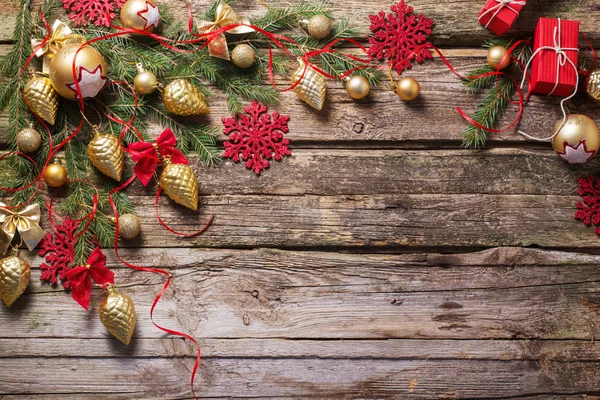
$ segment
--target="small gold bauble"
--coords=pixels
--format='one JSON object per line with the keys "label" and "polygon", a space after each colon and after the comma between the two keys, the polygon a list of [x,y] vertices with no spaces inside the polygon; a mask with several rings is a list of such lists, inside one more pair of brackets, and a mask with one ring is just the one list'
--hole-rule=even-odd
{"label": "small gold bauble", "polygon": [[325,39],[331,32],[332,28],[332,23],[330,19],[324,15],[320,14],[314,16],[308,20],[303,20],[301,23],[302,27],[307,30],[312,37],[319,40]]}
{"label": "small gold bauble", "polygon": [[124,27],[148,32],[153,32],[158,25],[160,20],[160,14],[157,6],[154,0],[127,0],[121,8],[120,17],[122,23]]}
{"label": "small gold bauble", "polygon": [[141,220],[137,215],[128,213],[123,215],[119,217],[119,236],[125,239],[132,239],[136,237],[140,234],[141,230]]}
{"label": "small gold bauble", "polygon": [[231,57],[232,61],[237,67],[242,68],[248,68],[255,64],[255,51],[250,45],[246,44],[239,44],[232,50]]}
{"label": "small gold bauble", "polygon": [[585,83],[585,90],[588,95],[593,99],[598,102],[600,102],[600,69],[596,69],[591,71],[587,77]]}
{"label": "small gold bauble", "polygon": [[184,79],[175,79],[166,86],[163,92],[163,99],[165,106],[169,112],[177,115],[184,116],[207,114],[211,112],[202,94],[198,88],[188,81]]}
{"label": "small gold bauble", "polygon": [[[54,55],[50,63],[50,69],[49,73],[52,84],[57,93],[66,99],[73,100],[77,99],[77,88],[74,80],[77,79],[79,84],[79,89],[83,98],[88,98],[95,97],[104,86],[107,79],[107,70],[106,63],[103,56],[94,48],[87,44],[79,50],[82,45],[78,43],[72,43],[65,46]],[[74,57],[76,56],[75,67],[75,78],[72,71]]]}
{"label": "small gold bauble", "polygon": [[32,127],[28,127],[20,131],[16,136],[16,142],[18,150],[25,153],[31,153],[36,151],[40,147],[41,143],[41,136],[37,130]]}
{"label": "small gold bauble", "polygon": [[29,263],[25,260],[17,256],[18,253],[14,250],[13,255],[0,259],[0,294],[6,306],[10,307],[14,301],[18,299],[28,286],[31,273],[31,269]]}
{"label": "small gold bauble", "polygon": [[137,92],[143,95],[147,95],[153,93],[157,88],[158,82],[157,78],[153,72],[144,70],[144,71],[138,73],[134,79],[134,87]]}
{"label": "small gold bauble", "polygon": [[505,68],[509,65],[510,61],[510,56],[506,56],[508,51],[505,47],[501,46],[496,46],[489,49],[487,57],[487,61],[490,67],[495,70],[499,69],[501,70]]}
{"label": "small gold bauble", "polygon": [[68,174],[66,169],[63,165],[56,163],[52,163],[54,164],[49,164],[46,168],[44,172],[44,179],[48,186],[53,187],[61,187],[66,183],[68,178]]}
{"label": "small gold bauble", "polygon": [[420,94],[420,86],[419,82],[415,79],[411,77],[407,77],[400,80],[396,85],[396,93],[402,100],[407,101],[411,101],[416,99]]}
{"label": "small gold bauble", "polygon": [[572,164],[581,164],[586,162],[595,156],[600,148],[600,135],[598,127],[594,121],[585,115],[579,114],[570,114],[564,124],[562,119],[557,123],[554,129],[554,137],[552,141],[552,146],[561,158]]}
{"label": "small gold bauble", "polygon": [[23,99],[25,103],[29,108],[31,112],[50,124],[54,125],[58,109],[58,97],[57,93],[53,87],[50,78],[43,76],[33,76],[27,83],[23,91]]}
{"label": "small gold bauble", "polygon": [[119,292],[114,285],[109,285],[106,289],[107,297],[103,300],[98,308],[98,313],[101,321],[106,328],[113,336],[126,345],[129,345],[132,336],[135,329],[137,319],[134,304],[131,298],[126,294]]}
{"label": "small gold bauble", "polygon": [[365,98],[369,94],[370,90],[370,85],[368,81],[365,77],[356,75],[351,77],[346,84],[346,89],[350,97],[357,100]]}

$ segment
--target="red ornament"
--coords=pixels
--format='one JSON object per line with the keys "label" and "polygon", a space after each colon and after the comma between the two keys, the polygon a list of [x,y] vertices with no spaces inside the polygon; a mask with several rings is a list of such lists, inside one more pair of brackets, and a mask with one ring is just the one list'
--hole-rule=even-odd
{"label": "red ornament", "polygon": [[387,14],[383,11],[369,17],[371,21],[370,29],[375,34],[369,39],[370,47],[368,51],[370,55],[380,60],[388,59],[391,63],[391,67],[399,74],[412,67],[411,61],[414,57],[419,64],[432,57],[428,35],[432,34],[433,19],[428,19],[423,14],[413,15],[413,8],[405,4],[404,0],[402,0],[396,5],[391,6],[392,13]]}
{"label": "red ornament", "polygon": [[114,11],[118,8],[122,7],[126,0],[63,0],[63,8],[69,12],[68,16],[74,25],[81,26],[92,24],[98,26],[102,25],[108,27],[111,25],[111,21],[116,15]]}
{"label": "red ornament", "polygon": [[63,223],[56,226],[57,233],[47,233],[40,243],[39,256],[45,257],[45,263],[40,264],[41,273],[40,280],[56,284],[60,278],[64,288],[68,290],[71,289],[71,284],[68,280],[66,274],[74,258],[75,253],[74,249],[75,243],[74,236],[79,224],[66,216]]}
{"label": "red ornament", "polygon": [[68,279],[72,286],[72,298],[81,305],[84,309],[88,310],[91,298],[92,286],[92,280],[99,285],[114,284],[114,273],[110,271],[106,264],[106,257],[98,246],[91,254],[87,261],[87,264],[70,269],[66,274]]}
{"label": "red ornament", "polygon": [[283,133],[288,133],[289,116],[284,116],[275,111],[272,115],[267,113],[267,106],[261,104],[254,100],[253,103],[243,108],[246,113],[236,118],[223,118],[221,122],[225,125],[224,134],[229,135],[229,141],[224,143],[225,150],[223,154],[223,158],[230,158],[235,162],[239,162],[240,158],[246,162],[245,167],[252,170],[258,175],[265,168],[270,166],[269,160],[273,158],[279,162],[283,156],[288,156],[292,154],[288,148],[289,140],[283,137]]}
{"label": "red ornament", "polygon": [[[578,180],[579,186],[578,193],[582,198],[584,202],[578,202],[576,206],[578,211],[575,214],[575,219],[583,222],[587,226],[592,224],[599,226],[600,224],[600,180],[595,180],[593,176],[589,176],[586,178],[579,178]],[[596,234],[600,235],[600,227],[596,227],[595,232]]]}

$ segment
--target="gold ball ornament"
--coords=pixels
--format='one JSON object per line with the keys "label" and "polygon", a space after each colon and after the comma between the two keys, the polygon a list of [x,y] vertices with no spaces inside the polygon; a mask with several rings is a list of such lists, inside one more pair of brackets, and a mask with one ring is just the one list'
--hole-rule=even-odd
{"label": "gold ball ornament", "polygon": [[107,297],[102,301],[98,309],[99,318],[108,331],[117,339],[126,345],[129,345],[132,336],[135,329],[137,318],[133,301],[128,295],[118,291],[114,285],[110,285],[106,287]]}
{"label": "gold ball ornament", "polygon": [[[107,69],[104,57],[94,48],[87,44],[79,50],[81,44],[77,43],[73,43],[65,46],[55,54],[50,63],[49,71],[50,79],[54,88],[58,94],[67,99],[72,100],[77,99],[77,87],[74,80],[77,79],[82,98],[88,98],[95,97],[104,86],[107,79]],[[72,68],[75,57],[75,77],[74,77]]]}
{"label": "gold ball ornament", "polygon": [[186,116],[204,114],[208,114],[210,110],[202,94],[198,88],[186,80],[184,79],[175,79],[166,86],[163,93],[163,100],[167,110],[174,114],[182,116]]}
{"label": "gold ball ornament", "polygon": [[164,163],[165,167],[161,175],[159,184],[168,196],[177,203],[193,210],[198,210],[198,186],[197,179],[193,171],[188,165],[182,164],[174,164],[165,159]]}
{"label": "gold ball ornament", "polygon": [[552,141],[552,145],[554,149],[561,158],[571,164],[581,164],[585,163],[594,157],[600,149],[600,133],[596,124],[591,118],[581,114],[572,114],[568,116],[564,126],[562,119],[557,123],[554,129],[555,136]]}
{"label": "gold ball ornament", "polygon": [[152,33],[158,26],[160,21],[160,13],[155,1],[153,0],[127,0],[120,9],[120,18],[124,27]]}
{"label": "gold ball ornament", "polygon": [[28,286],[31,274],[31,269],[29,263],[25,260],[19,257],[17,250],[13,250],[13,255],[0,259],[0,294],[6,306],[9,307],[18,299]]}
{"label": "gold ball ornament", "polygon": [[420,94],[420,86],[419,82],[415,79],[411,77],[407,77],[402,79],[396,83],[396,93],[402,100],[407,101],[412,101],[416,99]]}
{"label": "gold ball ornament", "polygon": [[93,126],[93,137],[89,143],[87,149],[88,156],[93,165],[103,174],[117,181],[121,180],[124,164],[124,152],[117,137],[111,134],[107,134],[100,131],[99,127]]}
{"label": "gold ball ornament", "polygon": [[332,31],[332,24],[331,19],[324,15],[320,14],[312,17],[308,20],[303,20],[301,23],[302,27],[307,30],[312,37],[319,40],[325,39]]}
{"label": "gold ball ornament", "polygon": [[31,112],[48,123],[54,125],[58,109],[58,97],[57,93],[53,87],[50,78],[43,76],[33,76],[27,83],[23,91],[23,98],[25,103],[29,108]]}
{"label": "gold ball ornament", "polygon": [[487,61],[490,67],[495,70],[499,69],[501,70],[505,68],[509,65],[510,61],[510,56],[506,56],[508,51],[505,47],[501,46],[496,46],[489,49],[487,57]]}
{"label": "gold ball ornament", "polygon": [[365,77],[356,75],[349,78],[346,85],[346,89],[349,96],[353,99],[359,100],[364,98],[369,95],[370,89],[370,85],[368,81]]}
{"label": "gold ball ornament", "polygon": [[132,239],[136,237],[140,234],[141,230],[141,220],[137,215],[128,213],[129,214],[124,214],[119,217],[119,234],[121,238],[128,239]]}
{"label": "gold ball ornament", "polygon": [[31,126],[24,129],[17,133],[16,138],[16,142],[18,150],[25,153],[31,153],[36,151],[40,147],[41,143],[41,137],[40,133]]}
{"label": "gold ball ornament", "polygon": [[56,163],[52,163],[54,164],[49,164],[46,168],[44,172],[44,179],[47,185],[55,188],[63,186],[67,182],[68,178],[68,174],[66,169],[63,165]]}
{"label": "gold ball ornament", "polygon": [[158,86],[158,81],[156,75],[150,71],[144,70],[138,73],[134,79],[134,89],[139,93],[143,95],[151,94],[157,90]]}
{"label": "gold ball ornament", "polygon": [[246,44],[239,44],[232,50],[231,57],[232,61],[237,67],[245,69],[251,67],[255,62],[255,51],[250,45]]}
{"label": "gold ball ornament", "polygon": [[593,99],[598,102],[600,102],[600,69],[596,69],[591,71],[587,77],[585,81],[585,90],[588,95]]}

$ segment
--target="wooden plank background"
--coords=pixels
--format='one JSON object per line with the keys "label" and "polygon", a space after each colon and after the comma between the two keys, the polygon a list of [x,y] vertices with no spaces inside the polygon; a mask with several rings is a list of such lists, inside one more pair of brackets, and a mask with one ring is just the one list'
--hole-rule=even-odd
{"label": "wooden plank background", "polygon": [[[201,213],[190,213],[162,199],[163,214],[178,229],[191,230],[214,212],[216,221],[205,235],[187,240],[172,237],[156,223],[151,206],[154,189],[133,185],[129,191],[143,220],[143,236],[125,245],[124,258],[131,262],[168,269],[175,277],[155,316],[162,324],[194,334],[204,350],[196,388],[203,398],[356,398],[567,399],[600,398],[600,328],[600,242],[591,230],[573,219],[577,178],[597,172],[600,161],[572,168],[556,157],[548,146],[524,141],[514,131],[493,136],[486,151],[462,150],[459,135],[466,125],[454,110],[457,104],[472,112],[477,98],[466,94],[456,79],[437,58],[410,71],[422,83],[423,97],[406,105],[385,87],[374,90],[368,101],[352,102],[339,85],[330,81],[327,107],[320,113],[309,109],[292,94],[284,94],[278,110],[291,116],[290,134],[293,155],[258,177],[229,161],[213,169],[193,163],[200,182]],[[34,271],[29,289],[10,310],[0,306],[0,399],[190,399],[188,382],[194,351],[180,339],[163,335],[148,321],[149,308],[163,281],[158,277],[124,268],[111,255],[108,262],[137,306],[138,325],[129,348],[108,336],[94,312],[84,313],[64,292],[38,282],[40,258],[29,255]],[[491,35],[475,21],[484,0],[412,0],[415,9],[436,20],[435,41],[459,70],[468,71],[484,62],[485,53],[479,46]],[[600,46],[600,0],[558,1],[531,0],[514,28],[529,35],[540,15],[582,20],[582,31]],[[527,106],[522,129],[545,137],[559,118],[558,100],[535,97]],[[391,1],[331,0],[334,15],[348,17],[366,34],[369,14],[388,8]],[[0,54],[8,49],[17,9],[16,0],[3,0],[0,5]],[[600,108],[580,95],[569,107],[599,120]],[[216,96],[208,122],[218,125],[227,112],[222,96]],[[238,10],[249,16],[263,11],[258,1],[237,3]],[[161,4],[185,19],[182,0],[164,0]],[[6,115],[0,117],[0,146],[6,146]],[[192,2],[198,13],[210,3],[204,0]]]}

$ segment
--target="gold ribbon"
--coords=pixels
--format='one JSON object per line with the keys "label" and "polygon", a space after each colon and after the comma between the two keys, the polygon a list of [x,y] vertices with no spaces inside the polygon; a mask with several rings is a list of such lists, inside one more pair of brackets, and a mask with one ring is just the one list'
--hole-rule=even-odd
{"label": "gold ribbon", "polygon": [[43,46],[40,46],[45,39],[32,39],[31,43],[37,57],[44,56],[44,72],[47,72],[50,59],[61,49],[66,45],[72,43],[77,43],[82,44],[86,42],[86,40],[84,36],[78,34],[74,34],[70,28],[63,22],[59,20],[56,20],[53,25],[50,32],[50,36]]}
{"label": "gold ribbon", "polygon": [[11,211],[4,203],[0,202],[0,255],[5,254],[12,241],[17,231],[19,232],[23,241],[30,251],[34,249],[45,234],[44,230],[38,225],[41,217],[39,204],[34,204],[30,205],[18,212]]}
{"label": "gold ribbon", "polygon": [[[214,22],[206,21],[202,20],[198,22],[200,33],[208,33],[232,25],[240,24],[249,25],[250,23],[247,18],[238,16],[231,6],[222,1],[221,1],[217,8]],[[208,45],[210,55],[216,57],[228,60],[230,60],[229,52],[226,37],[224,32],[210,38]],[[235,34],[242,34],[254,32],[254,29],[248,26],[238,26],[227,31],[228,33]]]}

